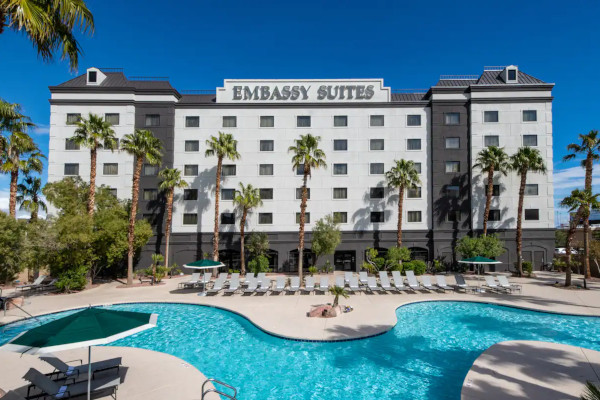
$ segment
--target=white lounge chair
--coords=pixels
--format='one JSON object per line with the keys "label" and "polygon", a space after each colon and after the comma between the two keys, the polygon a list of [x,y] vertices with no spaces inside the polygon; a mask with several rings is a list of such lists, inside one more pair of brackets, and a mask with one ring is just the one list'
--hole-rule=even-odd
{"label": "white lounge chair", "polygon": [[284,291],[285,290],[286,278],[284,277],[277,277],[275,286],[272,290],[272,292],[276,293],[280,293]]}
{"label": "white lounge chair", "polygon": [[300,287],[300,284],[299,277],[295,276],[290,279],[290,284],[286,289],[286,291],[294,293],[298,291]]}
{"label": "white lounge chair", "polygon": [[368,286],[368,290],[371,292],[381,291],[382,289],[378,285],[375,277],[368,277],[367,286]]}
{"label": "white lounge chair", "polygon": [[212,294],[216,294],[217,293],[221,290],[223,289],[224,281],[225,283],[224,279],[217,279],[214,283],[212,287],[210,289],[206,290],[206,293]]}
{"label": "white lounge chair", "polygon": [[239,282],[240,273],[232,273],[230,278],[229,281],[230,282],[235,279],[237,279]]}
{"label": "white lounge chair", "polygon": [[388,273],[385,271],[379,271],[380,282],[381,288],[385,291],[393,291],[394,287],[390,284]]}
{"label": "white lounge chair", "polygon": [[354,276],[352,276],[350,280],[349,286],[349,290],[353,292],[360,292],[361,289],[360,288],[358,278]]}
{"label": "white lounge chair", "polygon": [[360,284],[367,285],[368,283],[368,275],[366,271],[360,271],[359,274],[359,278]]}
{"label": "white lounge chair", "polygon": [[345,278],[341,276],[337,276],[335,280],[335,286],[337,286],[343,288],[345,287]]}
{"label": "white lounge chair", "polygon": [[393,283],[395,288],[400,291],[408,290],[409,288],[408,287],[404,285],[404,280],[401,275],[400,271],[394,270],[393,272],[392,270]]}
{"label": "white lounge chair", "polygon": [[305,284],[303,288],[300,289],[304,292],[310,293],[309,294],[315,290],[315,286],[314,277],[310,277],[310,276],[305,278]]}
{"label": "white lounge chair", "polygon": [[522,288],[521,285],[515,284],[509,282],[506,276],[502,275],[498,275],[497,277],[498,279],[499,285],[503,288],[511,292],[514,290],[521,292]]}
{"label": "white lounge chair", "polygon": [[46,279],[46,275],[39,275],[37,279],[36,278],[32,284],[28,284],[20,285],[16,286],[16,290],[34,289],[41,285],[44,280]]}
{"label": "white lounge chair", "polygon": [[329,291],[329,278],[325,276],[324,278],[323,275],[320,279],[319,287],[315,290],[317,290],[324,293]]}
{"label": "white lounge chair", "polygon": [[408,286],[413,290],[420,290],[421,286],[417,280],[414,274],[414,271],[410,270],[408,270],[404,273],[406,273],[406,277],[408,282]]}
{"label": "white lounge chair", "polygon": [[346,285],[349,285],[350,281],[353,276],[353,273],[351,272],[344,272],[344,280]]}
{"label": "white lounge chair", "polygon": [[269,290],[270,290],[272,283],[271,279],[266,277],[267,276],[265,276],[257,278],[258,284],[258,288],[257,286],[256,292],[261,293],[265,293]]}
{"label": "white lounge chair", "polygon": [[184,288],[191,287],[193,288],[194,287],[199,283],[201,273],[193,273],[191,276],[189,281],[185,282],[181,282],[180,281],[179,286]]}
{"label": "white lounge chair", "polygon": [[203,275],[202,279],[202,283],[205,285],[206,285],[211,282],[212,272],[205,272]]}
{"label": "white lounge chair", "polygon": [[236,292],[239,288],[239,278],[235,278],[230,280],[229,287],[223,291],[226,293],[230,293],[232,294]]}
{"label": "white lounge chair", "polygon": [[66,378],[78,379],[80,375],[88,374],[88,369],[90,366],[92,373],[111,369],[115,369],[118,375],[122,361],[121,357],[98,361],[91,363],[91,366],[88,364],[84,364],[72,366],[67,364],[61,359],[52,354],[48,354],[39,358],[56,369],[52,374],[62,375]]}
{"label": "white lounge chair", "polygon": [[250,280],[252,281],[249,281],[247,288],[243,290],[243,293],[247,293],[251,294],[255,292],[257,290],[258,280],[254,279]]}
{"label": "white lounge chair", "polygon": [[464,290],[466,294],[467,293],[470,292],[474,292],[477,288],[476,286],[468,285],[465,280],[463,276],[460,274],[455,274],[455,279],[456,283],[455,288],[457,291]]}
{"label": "white lounge chair", "polygon": [[430,291],[434,291],[438,290],[432,285],[431,278],[429,275],[423,275],[421,278],[422,282],[422,286],[426,289]]}
{"label": "white lounge chair", "polygon": [[227,279],[227,274],[228,276],[227,272],[223,272],[219,273],[217,280],[218,279],[219,279],[223,281],[224,283]]}
{"label": "white lounge chair", "polygon": [[258,273],[257,273],[256,277],[260,280],[260,279],[264,279],[266,277],[266,273],[262,272]]}
{"label": "white lounge chair", "polygon": [[448,291],[452,291],[454,290],[451,286],[447,285],[446,278],[444,275],[436,275],[436,279],[437,283],[436,285],[437,287],[445,292]]}
{"label": "white lounge chair", "polygon": [[503,292],[508,292],[509,290],[498,285],[495,280],[495,277],[490,275],[486,275],[484,276],[486,283],[484,286],[490,288],[488,289],[494,290],[498,292],[502,291]]}

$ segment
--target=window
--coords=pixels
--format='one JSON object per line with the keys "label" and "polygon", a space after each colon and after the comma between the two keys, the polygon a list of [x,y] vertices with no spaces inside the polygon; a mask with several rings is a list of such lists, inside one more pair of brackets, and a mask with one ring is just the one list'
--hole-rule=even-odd
{"label": "window", "polygon": [[198,190],[196,189],[184,189],[183,196],[183,200],[198,200]]}
{"label": "window", "polygon": [[422,170],[422,164],[420,162],[416,162],[412,165],[414,165],[414,167],[417,172],[417,173],[421,174]]}
{"label": "window", "polygon": [[272,140],[260,140],[260,151],[274,151],[274,141]]}
{"label": "window", "polygon": [[236,174],[236,165],[234,164],[230,165],[223,165],[222,168],[222,176],[235,176]]}
{"label": "window", "polygon": [[260,116],[260,127],[274,127],[274,116]]}
{"label": "window", "polygon": [[384,125],[384,115],[371,115],[370,118],[370,126],[373,127],[383,127]]}
{"label": "window", "polygon": [[523,146],[525,146],[534,147],[538,145],[537,136],[538,135],[523,135]]}
{"label": "window", "polygon": [[384,222],[384,212],[376,211],[374,211],[370,213],[370,222],[373,223],[380,223]]}
{"label": "window", "polygon": [[461,219],[461,212],[459,211],[449,211],[446,217],[447,222],[459,222]]}
{"label": "window", "polygon": [[348,125],[348,121],[347,116],[343,115],[344,116],[334,116],[334,127],[347,127]]}
{"label": "window", "polygon": [[445,113],[444,116],[444,124],[447,125],[456,125],[460,124],[460,113]]}
{"label": "window", "polygon": [[525,220],[539,220],[539,209],[525,209],[524,216],[525,214]]}
{"label": "window", "polygon": [[333,198],[336,199],[347,199],[347,188],[333,188]]}
{"label": "window", "polygon": [[384,139],[371,139],[370,142],[370,150],[375,151],[380,151],[384,150]]}
{"label": "window", "polygon": [[104,163],[103,166],[103,174],[106,175],[118,175],[118,163]]}
{"label": "window", "polygon": [[220,218],[220,223],[223,225],[230,225],[235,224],[235,213],[221,213]]}
{"label": "window", "polygon": [[493,186],[492,195],[493,197],[497,197],[500,196],[501,189],[499,184],[494,184]]}
{"label": "window", "polygon": [[370,174],[373,175],[380,175],[384,174],[384,163],[371,163],[370,166]]}
{"label": "window", "polygon": [[491,221],[500,221],[501,215],[501,211],[497,209],[490,209],[489,212],[488,220]]}
{"label": "window", "polygon": [[88,82],[91,83],[96,83],[97,81],[97,71],[88,71]]}
{"label": "window", "polygon": [[184,176],[197,176],[198,174],[198,165],[184,165]]}
{"label": "window", "polygon": [[274,169],[273,164],[260,164],[259,167],[259,175],[273,175],[274,171]]}
{"label": "window", "polygon": [[[299,200],[302,198],[302,188],[300,187],[301,188],[296,188],[296,199]],[[307,199],[310,199],[310,188],[307,188]]]}
{"label": "window", "polygon": [[445,172],[448,173],[459,173],[460,171],[460,162],[458,161],[447,161],[445,165]]}
{"label": "window", "polygon": [[459,186],[447,186],[446,189],[446,195],[449,197],[454,198],[458,198],[459,196]]}
{"label": "window", "polygon": [[533,122],[537,121],[537,111],[535,110],[523,110],[523,122]]}
{"label": "window", "polygon": [[156,165],[148,164],[144,164],[142,170],[143,177],[144,176],[156,176],[158,173],[159,167]]}
{"label": "window", "polygon": [[[309,212],[305,212],[305,223],[308,224],[310,223],[310,214]],[[296,213],[296,224],[300,224],[300,219],[301,213]]]}
{"label": "window", "polygon": [[81,114],[79,113],[68,113],[67,116],[66,124],[69,125],[74,125],[78,123],[81,119]]}
{"label": "window", "polygon": [[234,199],[235,193],[235,189],[222,188],[221,191],[221,199],[226,201],[230,201]]}
{"label": "window", "polygon": [[146,114],[145,119],[145,126],[150,127],[160,126],[160,115],[156,114]]}
{"label": "window", "polygon": [[107,189],[109,193],[115,197],[117,197],[117,194],[118,192],[116,188],[109,188]]}
{"label": "window", "polygon": [[150,201],[157,200],[158,196],[158,190],[156,189],[143,189],[143,200],[148,201]]}
{"label": "window", "polygon": [[225,127],[232,128],[237,127],[237,117],[235,116],[223,116],[222,121],[222,126]]}
{"label": "window", "polygon": [[421,198],[421,187],[418,187],[414,188],[409,188],[407,191],[407,198]]}
{"label": "window", "polygon": [[188,152],[198,152],[199,150],[199,141],[197,140],[186,140],[185,143],[185,151]]}
{"label": "window", "polygon": [[297,116],[297,127],[311,127],[311,117],[309,116]]}
{"label": "window", "polygon": [[336,175],[347,175],[348,170],[347,169],[347,164],[333,164],[333,174]]}
{"label": "window", "polygon": [[334,151],[347,151],[348,149],[348,144],[346,139],[337,139],[335,140],[334,141]]}
{"label": "window", "polygon": [[333,219],[335,223],[347,223],[348,219],[348,217],[347,212],[333,212]]}
{"label": "window", "polygon": [[422,220],[422,212],[420,211],[408,211],[407,214],[407,222],[421,222]]}
{"label": "window", "polygon": [[186,116],[185,119],[185,127],[199,127],[200,121],[200,120],[199,116]]}
{"label": "window", "polygon": [[407,126],[421,126],[421,115],[407,115]]}
{"label": "window", "polygon": [[120,121],[120,114],[116,113],[106,113],[104,118],[106,122],[114,126],[117,125],[119,125]]}
{"label": "window", "polygon": [[407,139],[407,150],[421,150],[421,139]]}
{"label": "window", "polygon": [[300,165],[298,165],[296,169],[296,175],[303,175],[304,173],[304,165],[302,164]]}
{"label": "window", "polygon": [[507,70],[508,76],[508,81],[516,81],[517,79],[517,70],[515,69],[509,69]]}
{"label": "window", "polygon": [[450,137],[445,139],[445,148],[448,149],[459,149],[460,147],[460,138],[456,137]]}
{"label": "window", "polygon": [[65,150],[80,150],[80,145],[77,143],[72,139],[66,139],[65,144]]}
{"label": "window", "polygon": [[64,175],[67,176],[74,176],[79,175],[79,164],[75,163],[68,163],[64,165]]}
{"label": "window", "polygon": [[258,190],[260,191],[259,192],[261,200],[272,200],[273,198],[273,189],[271,188],[262,188]]}
{"label": "window", "polygon": [[183,224],[186,225],[196,225],[197,223],[198,217],[196,213],[184,213],[183,218]]}
{"label": "window", "polygon": [[538,184],[526,184],[525,187],[525,193],[523,193],[527,196],[537,196],[538,194]]}
{"label": "window", "polygon": [[272,224],[273,222],[273,214],[271,213],[259,213],[259,224]]}
{"label": "window", "polygon": [[498,111],[484,111],[484,122],[487,123],[494,123],[499,121],[499,116]]}
{"label": "window", "polygon": [[369,191],[369,195],[370,199],[383,199],[384,197],[384,188],[382,187],[371,187]]}
{"label": "window", "polygon": [[499,136],[495,135],[488,135],[484,136],[484,146],[487,147],[494,146],[499,147]]}

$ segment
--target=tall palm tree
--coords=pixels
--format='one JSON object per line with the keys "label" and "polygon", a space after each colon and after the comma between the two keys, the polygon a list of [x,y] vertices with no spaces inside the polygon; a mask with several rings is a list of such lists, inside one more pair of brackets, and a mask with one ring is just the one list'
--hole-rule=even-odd
{"label": "tall palm tree", "polygon": [[135,228],[139,191],[139,181],[143,165],[145,161],[153,165],[157,165],[161,163],[162,155],[162,145],[159,139],[155,137],[151,131],[136,129],[134,133],[125,135],[121,143],[121,148],[129,154],[134,156],[134,170],[132,186],[132,201],[129,221],[128,236],[128,268],[127,285],[133,285],[133,262],[134,250]]}
{"label": "tall palm tree", "polygon": [[486,236],[487,232],[489,215],[493,193],[494,177],[494,173],[498,172],[506,176],[509,169],[508,156],[504,150],[505,149],[494,146],[489,146],[479,152],[476,162],[473,168],[481,169],[482,173],[487,173],[487,177],[486,202],[483,223],[483,235]]}
{"label": "tall palm tree", "polygon": [[38,213],[40,209],[47,213],[47,206],[42,197],[42,183],[40,178],[36,177],[26,176],[22,182],[17,186],[17,202],[20,203],[20,210],[26,210],[31,213],[30,220],[32,223],[38,219]]}
{"label": "tall palm tree", "polygon": [[[5,151],[7,143],[7,137],[2,135],[2,132],[15,132],[24,131],[30,127],[36,126],[31,122],[30,118],[21,113],[21,105],[14,103],[10,103],[0,99],[0,153]],[[2,162],[0,158],[0,166]]]}
{"label": "tall palm tree", "polygon": [[517,152],[510,157],[510,165],[512,170],[516,171],[520,178],[517,225],[516,237],[517,253],[517,263],[520,277],[523,275],[522,262],[522,228],[523,206],[525,189],[528,172],[546,174],[546,166],[544,160],[539,151],[539,150],[528,147],[520,147]]}
{"label": "tall palm tree", "polygon": [[245,275],[246,271],[245,264],[245,225],[248,213],[251,209],[262,205],[262,201],[260,195],[260,191],[258,188],[254,188],[251,184],[245,186],[243,183],[239,183],[240,189],[236,191],[233,203],[241,208],[242,214],[240,222],[240,249],[241,271],[242,275]]}
{"label": "tall palm tree", "polygon": [[172,219],[174,192],[176,188],[187,188],[188,186],[187,182],[181,178],[181,170],[174,168],[165,168],[158,173],[159,177],[161,180],[159,187],[160,190],[166,193],[167,203],[167,216],[165,232],[166,243],[165,248],[165,266],[169,267],[169,248]]}
{"label": "tall palm tree", "polygon": [[303,167],[302,193],[301,200],[300,213],[298,259],[298,267],[300,282],[302,282],[305,230],[305,219],[308,193],[307,184],[308,177],[312,177],[312,169],[327,168],[326,160],[326,156],[323,150],[318,147],[321,139],[319,136],[314,136],[310,134],[301,135],[300,138],[295,140],[296,144],[288,148],[288,152],[293,154],[292,159],[292,169],[296,171],[299,167]]}
{"label": "tall palm tree", "polygon": [[117,144],[115,133],[110,124],[104,120],[101,116],[90,113],[87,119],[83,118],[77,123],[77,127],[71,140],[80,145],[90,149],[90,183],[87,209],[90,216],[94,214],[96,185],[97,151],[99,149],[106,148],[112,151],[116,148]]}
{"label": "tall palm tree", "polygon": [[218,132],[218,137],[212,136],[206,143],[207,148],[205,152],[205,157],[217,156],[217,168],[216,173],[214,226],[213,247],[213,260],[218,262],[219,254],[219,212],[220,190],[220,185],[222,169],[222,164],[224,159],[228,159],[234,161],[240,159],[241,157],[237,150],[237,142],[231,134],[220,132]]}
{"label": "tall palm tree", "polygon": [[[584,225],[584,232],[586,225],[589,230],[589,217],[592,209],[596,209],[600,208],[600,203],[598,200],[599,193],[594,195],[591,191],[576,189],[572,191],[570,196],[564,198],[561,202],[561,206],[568,208],[570,213],[577,211],[575,219],[570,223],[566,246],[569,250],[569,256],[570,258],[570,249],[571,243],[575,229],[572,227],[576,227],[579,220],[583,217]],[[584,273],[586,276],[589,271],[589,241],[584,234]],[[569,259],[566,268],[566,273],[565,286],[571,286],[571,268],[570,259]]]}
{"label": "tall palm tree", "polygon": [[61,52],[61,59],[68,59],[72,70],[77,68],[79,55],[82,52],[73,32],[76,27],[84,33],[93,32],[94,28],[93,16],[83,0],[0,0],[0,35],[6,26],[15,31],[24,33],[37,50],[40,57],[46,61],[52,60],[55,52]]}
{"label": "tall palm tree", "polygon": [[415,189],[421,182],[419,178],[419,174],[414,165],[414,161],[400,160],[395,160],[395,165],[385,174],[387,183],[390,188],[399,190],[398,207],[397,241],[397,248],[401,247],[402,243],[403,204],[405,189]]}

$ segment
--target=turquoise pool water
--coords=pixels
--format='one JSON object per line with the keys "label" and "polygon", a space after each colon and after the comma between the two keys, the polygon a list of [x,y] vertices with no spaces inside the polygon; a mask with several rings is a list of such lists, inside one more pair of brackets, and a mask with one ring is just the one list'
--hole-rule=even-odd
{"label": "turquoise pool water", "polygon": [[[346,400],[371,399],[459,399],[462,382],[471,365],[481,352],[495,343],[507,340],[541,340],[576,345],[600,351],[600,319],[533,312],[488,304],[457,302],[425,302],[400,307],[397,311],[398,323],[391,331],[379,336],[355,341],[324,343],[290,341],[266,334],[239,315],[218,309],[193,305],[169,304],[131,304],[110,306],[114,309],[159,313],[158,327],[119,341],[113,345],[144,348],[172,354],[195,366],[206,375],[228,382],[238,388],[240,400],[284,399],[309,400],[341,398]],[[36,325],[32,320],[0,328],[0,345],[20,332]],[[42,317],[46,321],[65,315],[61,313]]]}

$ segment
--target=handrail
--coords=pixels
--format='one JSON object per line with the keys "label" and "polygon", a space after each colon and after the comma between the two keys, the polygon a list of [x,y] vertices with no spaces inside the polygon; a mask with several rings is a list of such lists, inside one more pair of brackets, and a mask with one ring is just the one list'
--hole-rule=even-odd
{"label": "handrail", "polygon": [[233,400],[237,400],[237,397],[232,397],[232,396],[228,394],[223,392],[216,389],[208,389],[202,393],[202,397],[201,400],[204,400],[205,397],[203,397],[209,393],[216,393],[223,396],[227,397],[229,399]]}
{"label": "handrail", "polygon": [[[17,308],[30,317],[34,319],[41,325],[42,323],[39,319],[39,318],[31,314],[16,304],[12,298],[8,297],[2,297],[3,303],[4,314],[6,317],[7,305],[9,301],[13,304],[13,306]],[[1,294],[1,289],[0,291],[0,296]]]}
{"label": "handrail", "polygon": [[[201,389],[202,391],[202,395],[201,399],[203,400],[206,394],[213,392],[226,397],[232,400],[237,400],[237,389],[229,384],[225,383],[214,378],[209,378],[204,381]],[[215,388],[210,388],[205,390],[205,387],[208,382],[212,382],[226,387],[234,391],[233,396],[232,396],[219,390]]]}

